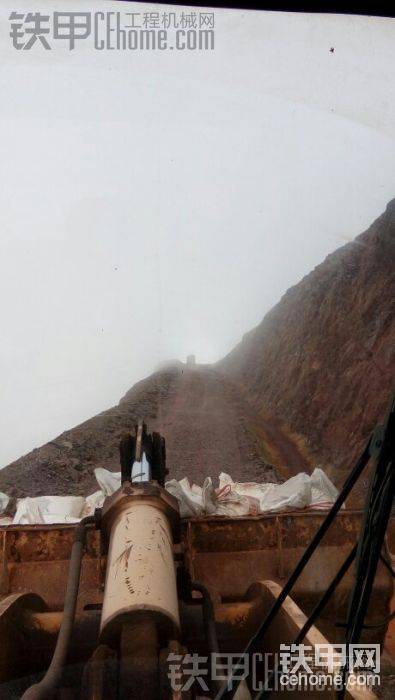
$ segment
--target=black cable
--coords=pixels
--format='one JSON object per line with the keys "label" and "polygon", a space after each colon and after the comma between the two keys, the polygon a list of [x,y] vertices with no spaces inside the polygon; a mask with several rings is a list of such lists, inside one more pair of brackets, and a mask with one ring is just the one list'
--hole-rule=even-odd
{"label": "black cable", "polygon": [[[196,581],[191,583],[191,590],[198,591],[202,597],[202,606],[204,630],[207,648],[210,655],[219,654],[219,647],[215,621],[215,612],[214,607],[210,593],[207,587],[200,582]],[[215,690],[219,690],[219,681],[212,681],[213,687]]]}
{"label": "black cable", "polygon": [[[357,544],[355,544],[351,551],[334,577],[320,600],[317,604],[294,640],[290,645],[297,645],[301,643],[306,636],[308,632],[325,607],[329,600],[349,569],[356,556],[357,550]],[[254,700],[266,700],[270,697],[272,690],[263,688],[254,696]],[[270,672],[268,680],[276,674],[278,669],[278,664],[276,664],[274,669]]]}
{"label": "black cable", "polygon": [[[371,479],[358,548],[356,564],[355,581],[349,600],[346,627],[345,641],[347,645],[358,643],[362,632],[378,564],[380,557],[386,531],[392,508],[395,489],[395,400],[393,398],[382,435],[381,445]],[[348,662],[342,670],[343,678],[343,686],[336,696],[340,699],[344,698],[349,667]]]}
{"label": "black cable", "polygon": [[358,594],[353,596],[347,621],[354,619],[353,636],[359,635],[363,625],[364,613],[361,622],[360,613],[353,619],[353,612],[359,600],[359,610],[365,608],[370,597],[375,573],[384,538],[385,532],[390,515],[395,487],[394,469],[388,473],[387,466],[392,467],[394,462],[395,412],[395,399],[393,399],[386,420],[386,425],[373,433],[364,451],[345,483],[341,493],[308,547],[304,553],[284,587],[256,632],[252,637],[216,696],[216,700],[230,700],[234,697],[241,679],[238,676],[238,672],[243,670],[243,662],[246,654],[250,654],[262,639],[281,608],[284,601],[302,572],[371,457],[375,455],[377,466],[371,482],[372,486],[369,492],[368,505],[365,510],[362,532],[376,532],[377,536],[372,558],[370,545],[367,550],[364,536],[360,537],[358,547],[358,569],[365,568],[366,574],[362,582],[362,575],[358,580]]}
{"label": "black cable", "polygon": [[216,700],[229,700],[233,698],[241,679],[237,677],[238,672],[243,670],[244,666],[244,659],[246,654],[251,654],[252,650],[261,642],[267,630],[280,610],[283,603],[315,551],[318,545],[335,518],[338,512],[370,459],[370,451],[373,435],[369,440],[359,460],[346,480],[342,490],[334,504],[299,561],[293,572],[255,634],[251,638],[242,654],[236,664],[232,668],[230,676],[225,680],[216,696]]}

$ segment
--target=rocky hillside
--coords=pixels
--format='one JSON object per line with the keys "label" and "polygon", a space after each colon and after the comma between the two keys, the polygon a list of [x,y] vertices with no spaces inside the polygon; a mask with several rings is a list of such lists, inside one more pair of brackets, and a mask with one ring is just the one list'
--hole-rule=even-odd
{"label": "rocky hillside", "polygon": [[256,410],[273,414],[283,422],[284,427],[322,463],[326,466],[335,480],[341,481],[362,448],[375,423],[384,415],[394,386],[395,368],[395,199],[369,229],[354,240],[330,255],[298,284],[290,289],[255,329],[245,335],[240,344],[219,364],[219,368],[240,385]]}
{"label": "rocky hillside", "polygon": [[[119,470],[118,448],[120,437],[142,417],[146,420],[150,430],[158,430],[166,437],[167,461],[171,479],[187,477],[200,484],[208,474],[216,479],[220,471],[226,471],[238,480],[277,481],[308,466],[304,456],[275,423],[263,427],[262,421],[231,381],[224,378],[218,371],[206,366],[188,367],[180,363],[174,365],[161,370],[135,385],[121,400],[118,405],[66,432],[11,464],[0,472],[0,490],[14,496],[89,494],[98,488],[93,474],[95,467],[102,467],[115,471]],[[278,471],[271,465],[278,465]]]}
{"label": "rocky hillside", "polygon": [[384,415],[394,383],[395,365],[395,199],[379,219],[363,234],[331,255],[285,295],[256,328],[247,334],[236,348],[216,366],[186,366],[179,362],[167,363],[151,376],[135,385],[116,406],[66,432],[0,471],[0,490],[15,496],[50,494],[88,494],[97,488],[92,470],[99,466],[119,471],[118,446],[120,436],[141,418],[147,420],[150,430],[159,430],[166,439],[170,477],[187,477],[200,483],[206,475],[216,476],[225,470],[238,480],[281,480],[318,463],[327,468],[333,479],[339,483],[360,451],[375,422]]}

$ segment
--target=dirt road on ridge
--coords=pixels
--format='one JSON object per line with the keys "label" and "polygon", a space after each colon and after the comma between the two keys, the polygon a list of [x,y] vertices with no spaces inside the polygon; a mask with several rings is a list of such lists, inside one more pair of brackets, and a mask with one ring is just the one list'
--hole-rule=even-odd
{"label": "dirt road on ridge", "polygon": [[205,366],[184,369],[178,376],[172,397],[164,406],[154,425],[166,438],[168,461],[171,475],[180,478],[185,475],[200,483],[207,474],[215,477],[222,471],[228,472],[236,480],[275,480],[274,472],[266,465],[271,464],[281,468],[283,476],[290,476],[308,467],[296,444],[285,435],[276,421],[271,422],[258,416],[235,385],[224,378],[217,371]]}
{"label": "dirt road on ridge", "polygon": [[16,496],[89,494],[98,488],[93,472],[96,467],[119,471],[118,445],[121,436],[140,419],[145,419],[150,430],[159,430],[166,440],[168,465],[171,479],[187,476],[191,481],[201,484],[206,476],[212,476],[215,484],[220,471],[228,472],[236,481],[275,481],[282,480],[302,470],[309,470],[310,464],[295,442],[274,419],[259,413],[250,405],[242,390],[212,367],[203,365],[191,367],[179,363],[172,367],[156,372],[132,387],[116,406],[63,433],[0,471],[0,491]]}

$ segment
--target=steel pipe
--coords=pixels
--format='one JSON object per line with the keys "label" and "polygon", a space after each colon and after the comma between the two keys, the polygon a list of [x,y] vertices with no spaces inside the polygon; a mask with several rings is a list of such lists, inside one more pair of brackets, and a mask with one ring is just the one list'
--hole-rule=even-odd
{"label": "steel pipe", "polygon": [[22,696],[22,700],[40,700],[51,698],[60,683],[71,637],[74,622],[83,554],[86,540],[86,525],[96,522],[94,516],[90,516],[80,521],[75,530],[74,541],[72,546],[63,615],[59,633],[51,663],[42,680],[28,688]]}

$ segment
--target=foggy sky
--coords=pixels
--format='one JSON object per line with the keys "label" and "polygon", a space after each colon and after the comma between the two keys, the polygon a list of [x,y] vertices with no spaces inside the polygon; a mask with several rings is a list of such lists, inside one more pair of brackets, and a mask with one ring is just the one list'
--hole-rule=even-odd
{"label": "foggy sky", "polygon": [[[29,51],[15,51],[10,43],[8,17],[16,3],[4,2],[0,11],[0,146],[1,150],[0,229],[1,340],[0,353],[1,418],[0,466],[115,403],[133,383],[150,373],[159,361],[195,353],[199,362],[214,362],[229,351],[281,296],[329,253],[367,228],[395,194],[394,170],[395,148],[395,22],[390,19],[225,11],[216,10],[216,44],[214,52],[98,52],[80,42],[72,53],[63,45],[46,52],[36,46]],[[18,2],[18,11],[76,9],[74,2]],[[97,2],[97,9],[126,11],[131,3]],[[80,2],[78,8],[96,9],[93,4]],[[148,8],[134,4],[133,11],[143,12]]]}

